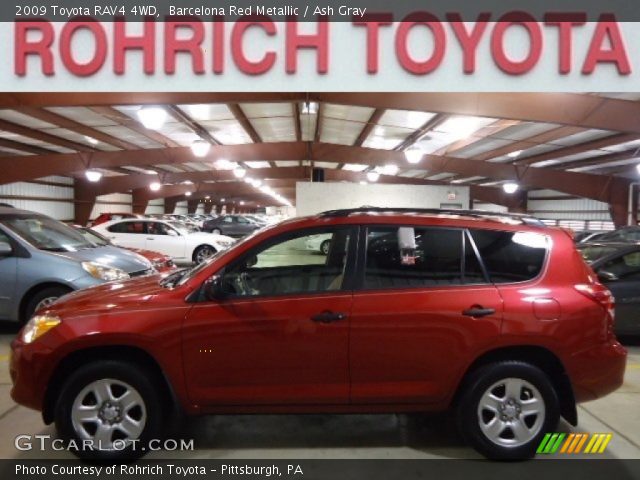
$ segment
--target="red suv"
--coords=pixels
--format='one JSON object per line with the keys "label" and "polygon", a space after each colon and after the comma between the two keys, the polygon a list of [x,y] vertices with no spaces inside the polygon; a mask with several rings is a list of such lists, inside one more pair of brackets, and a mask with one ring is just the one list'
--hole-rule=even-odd
{"label": "red suv", "polygon": [[[439,411],[455,407],[462,434],[478,451],[490,458],[512,459],[532,456],[544,433],[555,431],[560,415],[573,424],[577,423],[576,403],[604,396],[622,385],[627,353],[613,335],[613,298],[581,258],[567,232],[544,226],[530,218],[468,211],[404,211],[380,209],[331,211],[312,217],[291,220],[256,233],[202,265],[161,278],[157,276],[107,284],[70,294],[35,315],[12,344],[11,371],[14,401],[42,411],[45,423],[55,422],[61,438],[94,446],[79,455],[100,459],[143,454],[140,446],[160,435],[168,414],[178,409],[191,415],[219,413],[388,412]],[[331,237],[327,256],[305,249],[307,239],[317,235]]]}

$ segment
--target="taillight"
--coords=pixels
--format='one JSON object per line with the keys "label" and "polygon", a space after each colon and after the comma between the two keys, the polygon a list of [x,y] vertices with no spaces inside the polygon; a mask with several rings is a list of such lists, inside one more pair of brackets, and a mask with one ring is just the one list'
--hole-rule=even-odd
{"label": "taillight", "polygon": [[611,292],[602,284],[598,282],[594,282],[587,284],[579,284],[575,285],[575,289],[582,294],[602,306],[607,314],[607,319],[606,332],[608,336],[613,335],[615,315],[615,299]]}

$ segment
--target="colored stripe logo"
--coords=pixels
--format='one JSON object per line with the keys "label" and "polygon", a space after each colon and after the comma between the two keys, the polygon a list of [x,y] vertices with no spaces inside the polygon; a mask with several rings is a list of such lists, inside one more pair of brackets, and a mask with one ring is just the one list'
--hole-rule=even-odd
{"label": "colored stripe logo", "polygon": [[612,433],[597,433],[593,434],[585,433],[573,433],[569,434],[561,433],[547,433],[542,440],[536,452],[539,454],[577,454],[581,453],[592,454],[600,454],[604,452],[612,437]]}

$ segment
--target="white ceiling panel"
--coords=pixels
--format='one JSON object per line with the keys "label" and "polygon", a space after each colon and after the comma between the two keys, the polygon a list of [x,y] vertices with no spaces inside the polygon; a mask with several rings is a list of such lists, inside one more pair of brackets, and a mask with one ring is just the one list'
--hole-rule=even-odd
{"label": "white ceiling panel", "polygon": [[285,161],[277,160],[275,162],[278,168],[279,167],[295,167],[299,166],[299,162],[297,161],[288,161],[290,160]]}
{"label": "white ceiling panel", "polygon": [[371,132],[363,144],[363,147],[390,150],[396,147],[410,135],[413,131],[412,129],[378,125]]}
{"label": "white ceiling panel", "polygon": [[250,161],[245,163],[249,168],[253,169],[268,168],[270,167],[270,163],[266,161]]}
{"label": "white ceiling panel", "polygon": [[0,119],[14,123],[31,128],[36,129],[53,128],[56,126],[51,124],[34,118],[12,110],[0,110]]}
{"label": "white ceiling panel", "polygon": [[179,105],[177,106],[192,119],[198,122],[205,121],[226,120],[230,120],[235,118],[233,114],[229,109],[226,104],[191,104],[187,105]]}
{"label": "white ceiling panel", "polygon": [[329,104],[325,104],[323,110],[323,115],[328,118],[336,119],[354,122],[364,123],[368,122],[375,108],[344,105]]}
{"label": "white ceiling panel", "polygon": [[386,110],[377,124],[390,126],[408,128],[414,130],[421,127],[435,116],[436,113],[400,110]]}
{"label": "white ceiling panel", "polygon": [[200,122],[201,125],[219,141],[223,144],[229,145],[253,143],[251,139],[240,123],[234,119],[232,120],[225,120]]}
{"label": "white ceiling panel", "polygon": [[316,127],[317,118],[317,114],[300,114],[302,141],[313,141],[314,139]]}
{"label": "white ceiling panel", "polygon": [[96,127],[96,129],[103,132],[120,139],[134,144],[141,148],[149,149],[152,148],[161,148],[162,145],[124,126],[108,126],[104,127]]}
{"label": "white ceiling panel", "polygon": [[25,152],[8,148],[4,147],[0,147],[0,155],[7,156],[15,156],[13,155],[22,156],[27,156],[32,155],[32,154]]}
{"label": "white ceiling panel", "polygon": [[533,167],[538,168],[564,164],[569,162],[594,158],[608,154],[608,152],[600,150],[592,150],[590,151],[583,152],[572,155],[567,156],[557,159],[548,160],[532,164]]}
{"label": "white ceiling panel", "polygon": [[75,151],[70,149],[47,143],[43,141],[20,135],[5,131],[0,130],[0,138],[2,138],[25,144],[32,146],[40,147],[60,153],[72,153]]}
{"label": "white ceiling panel", "polygon": [[344,170],[351,171],[360,172],[368,168],[368,166],[367,165],[357,164],[350,164],[348,163],[344,165],[342,169]]}
{"label": "white ceiling panel", "polygon": [[264,142],[290,142],[296,140],[295,126],[293,117],[273,117],[269,118],[256,118],[249,120],[263,141]]}
{"label": "white ceiling panel", "polygon": [[96,126],[102,126],[117,125],[117,122],[111,120],[106,116],[97,113],[86,107],[48,107],[47,110],[75,121],[84,125],[95,127]]}
{"label": "white ceiling panel", "polygon": [[455,176],[455,174],[446,172],[445,172],[434,175],[428,176],[427,179],[436,181],[441,180]]}
{"label": "white ceiling panel", "polygon": [[168,122],[160,129],[157,131],[164,136],[183,146],[190,146],[192,143],[200,138],[193,130],[183,123],[172,122]]}
{"label": "white ceiling panel", "polygon": [[334,169],[337,168],[338,164],[339,163],[329,162],[315,162],[314,165],[315,167],[322,168]]}
{"label": "white ceiling panel", "polygon": [[582,143],[599,139],[610,136],[615,134],[614,132],[602,130],[591,129],[586,131],[582,132],[555,140],[554,140],[553,144],[561,147],[570,146],[576,145]]}
{"label": "white ceiling panel", "polygon": [[478,141],[466,147],[452,153],[453,156],[465,158],[472,157],[499,148],[504,147],[513,143],[511,140],[506,140],[489,137]]}
{"label": "white ceiling panel", "polygon": [[497,133],[495,137],[502,139],[516,141],[523,140],[543,133],[559,127],[557,124],[544,123],[526,122],[508,128]]}
{"label": "white ceiling panel", "polygon": [[428,171],[424,170],[415,169],[411,169],[409,170],[405,170],[399,173],[398,175],[399,177],[416,178],[424,178]]}
{"label": "white ceiling panel", "polygon": [[322,127],[320,138],[321,142],[331,143],[345,145],[353,145],[361,131],[362,125],[352,122],[324,117]]}
{"label": "white ceiling panel", "polygon": [[93,148],[104,151],[116,151],[120,150],[119,148],[103,142],[93,143],[88,140],[88,137],[66,129],[60,128],[55,128],[53,129],[47,129],[46,133],[72,141]]}
{"label": "white ceiling panel", "polygon": [[271,117],[289,117],[293,116],[293,106],[289,103],[242,103],[240,106],[242,110],[249,119]]}

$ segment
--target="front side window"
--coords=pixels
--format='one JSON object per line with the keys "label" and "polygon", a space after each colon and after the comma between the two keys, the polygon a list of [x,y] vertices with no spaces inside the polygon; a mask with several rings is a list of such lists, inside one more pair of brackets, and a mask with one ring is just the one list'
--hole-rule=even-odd
{"label": "front side window", "polygon": [[122,223],[117,223],[108,227],[108,231],[115,233],[140,234],[145,234],[145,222],[120,222]]}
{"label": "front side window", "polygon": [[[302,233],[293,237],[288,236],[280,241],[269,242],[263,247],[259,247],[225,270],[222,281],[224,293],[230,297],[271,296],[294,294],[306,294],[344,290],[348,253],[353,235],[350,228],[339,228],[320,232]],[[327,255],[307,248],[310,237],[314,237],[320,233],[328,235],[331,240],[331,247]]]}
{"label": "front side window", "polygon": [[492,283],[507,283],[527,281],[535,278],[542,271],[548,246],[547,236],[532,232],[516,232],[485,230],[471,230],[471,235],[478,249]]}
{"label": "front side window", "polygon": [[47,217],[34,216],[34,217],[17,216],[4,219],[4,225],[36,248],[43,250],[55,252],[70,252],[90,248],[95,248],[94,244],[87,240],[78,232],[72,228],[62,223]]}
{"label": "front side window", "polygon": [[464,230],[414,227],[373,227],[368,230],[367,238],[364,289],[408,288],[432,287],[484,282],[484,277],[474,252],[469,248],[469,255],[465,255],[466,243]]}
{"label": "front side window", "polygon": [[640,278],[640,252],[633,252],[620,256],[605,263],[599,270],[612,274],[618,279],[623,280],[636,280]]}

